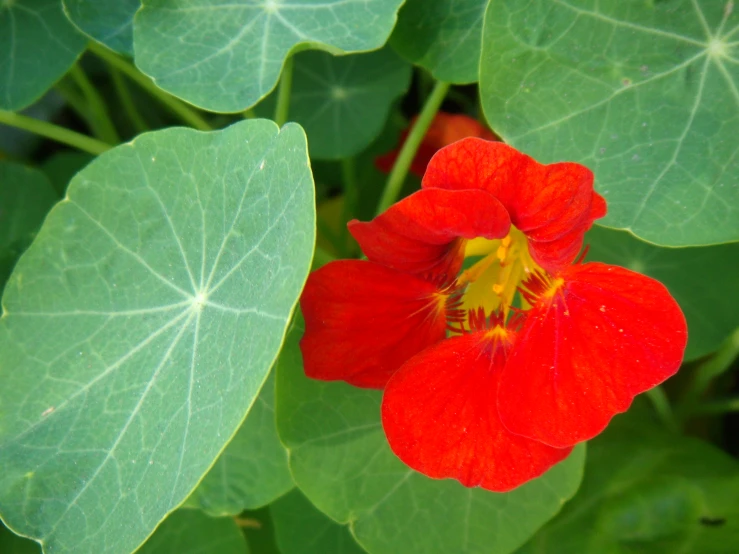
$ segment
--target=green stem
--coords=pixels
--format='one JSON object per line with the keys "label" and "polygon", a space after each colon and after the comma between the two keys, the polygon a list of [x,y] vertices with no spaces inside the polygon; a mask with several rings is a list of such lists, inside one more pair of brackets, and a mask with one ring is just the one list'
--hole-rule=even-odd
{"label": "green stem", "polygon": [[82,96],[66,77],[58,82],[54,87],[57,92],[63,98],[65,102],[86,124],[91,132],[93,132],[93,125],[89,111],[89,107]]}
{"label": "green stem", "polygon": [[318,269],[320,267],[330,262],[335,260],[336,258],[318,246],[316,246],[312,263],[312,270]]}
{"label": "green stem", "polygon": [[350,251],[349,245],[351,244],[348,231],[347,224],[355,215],[358,198],[358,187],[356,177],[356,166],[354,158],[344,158],[341,160],[342,178],[342,184],[344,193],[342,215],[342,231],[341,235],[342,253],[349,257],[354,253]]}
{"label": "green stem", "polygon": [[79,64],[75,64],[70,71],[70,75],[81,91],[89,108],[90,120],[94,134],[100,139],[106,142],[113,143],[119,143],[120,139],[110,117],[106,106],[102,98],[95,87],[81,68]]}
{"label": "green stem", "polygon": [[0,110],[0,124],[4,124],[18,128],[82,150],[90,153],[94,155],[98,155],[113,147],[111,145],[93,138],[44,121],[38,120],[16,113],[4,110]]}
{"label": "green stem", "polygon": [[89,45],[89,50],[112,66],[116,68],[150,94],[184,121],[195,128],[204,131],[208,131],[213,129],[209,123],[188,105],[157,87],[151,79],[142,73],[131,64],[108,49],[92,41]]}
{"label": "green stem", "polygon": [[670,431],[677,432],[679,431],[679,427],[668,398],[661,386],[657,386],[647,391],[647,396],[651,402],[658,416],[663,423]]}
{"label": "green stem", "polygon": [[697,405],[694,410],[695,414],[714,415],[732,412],[739,412],[739,398],[731,398],[727,399],[721,399]]}
{"label": "green stem", "polygon": [[138,135],[149,130],[149,128],[145,121],[138,111],[131,97],[130,92],[119,70],[114,67],[110,66],[110,73],[113,83],[115,89],[122,106],[126,113],[127,117],[133,125]]}
{"label": "green stem", "polygon": [[284,64],[278,89],[277,103],[275,108],[274,119],[278,126],[282,126],[287,122],[289,107],[292,82],[293,68],[294,60],[293,56],[289,56]]}
{"label": "green stem", "polygon": [[382,213],[395,202],[399,195],[404,181],[412,162],[426,132],[431,124],[443,101],[449,87],[449,83],[438,81],[434,87],[400,151],[389,177],[379,204],[377,214]]}

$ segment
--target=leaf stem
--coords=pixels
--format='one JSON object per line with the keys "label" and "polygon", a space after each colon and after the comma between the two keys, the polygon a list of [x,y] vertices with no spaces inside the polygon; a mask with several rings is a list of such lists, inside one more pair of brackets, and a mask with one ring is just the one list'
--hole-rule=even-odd
{"label": "leaf stem", "polygon": [[207,131],[214,129],[201,115],[188,105],[156,86],[152,79],[142,73],[129,62],[101,45],[91,41],[88,47],[90,51],[120,71],[146,91],[185,122],[198,130]]}
{"label": "leaf stem", "polygon": [[4,124],[24,130],[76,148],[87,152],[94,155],[98,155],[113,147],[112,145],[96,139],[47,122],[28,117],[27,116],[4,110],[0,110],[0,124]]}
{"label": "leaf stem", "polygon": [[675,432],[679,432],[679,426],[676,419],[668,398],[661,386],[657,386],[649,390],[648,390],[646,394],[653,406],[659,418],[668,430]]}
{"label": "leaf stem", "polygon": [[280,128],[287,122],[289,109],[293,72],[294,58],[291,54],[286,60],[283,67],[278,90],[277,101],[274,114],[274,120]]}
{"label": "leaf stem", "polygon": [[347,225],[350,220],[354,218],[358,199],[358,188],[356,176],[356,165],[355,158],[343,158],[341,161],[343,193],[344,193],[341,224],[342,222],[342,231],[341,235],[342,253],[347,257],[351,257],[352,253],[350,248],[351,244]]}
{"label": "leaf stem", "polygon": [[137,134],[145,132],[149,130],[148,125],[138,111],[131,97],[130,92],[119,70],[113,66],[109,66],[110,73],[114,87],[122,106],[126,113],[127,118],[131,121]]}
{"label": "leaf stem", "polygon": [[116,144],[120,142],[120,138],[113,124],[104,101],[96,89],[78,63],[73,65],[70,71],[70,75],[81,91],[89,110],[90,117],[89,120],[94,134],[100,139],[106,142]]}
{"label": "leaf stem", "polygon": [[381,213],[393,204],[399,195],[404,181],[412,162],[425,134],[432,122],[449,88],[449,83],[438,81],[434,87],[415,123],[412,127],[405,142],[402,147],[390,174],[378,206],[377,214]]}
{"label": "leaf stem", "polygon": [[739,412],[739,398],[729,398],[727,399],[721,399],[700,404],[695,407],[694,412],[696,414],[706,415],[713,414],[713,415],[722,414],[730,412]]}

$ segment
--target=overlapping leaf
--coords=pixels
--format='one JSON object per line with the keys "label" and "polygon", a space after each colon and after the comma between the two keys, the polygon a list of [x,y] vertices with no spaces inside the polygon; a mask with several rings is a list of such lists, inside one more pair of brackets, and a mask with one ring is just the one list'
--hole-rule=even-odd
{"label": "overlapping leaf", "polygon": [[46,92],[72,65],[85,48],[86,38],[74,28],[63,12],[60,0],[7,0],[0,3],[0,109],[19,110],[31,104]]}
{"label": "overlapping leaf", "polygon": [[69,18],[81,31],[112,49],[116,51],[128,54],[133,54],[133,18],[134,14],[141,4],[141,0],[62,0],[66,14]]}
{"label": "overlapping leaf", "polygon": [[466,489],[453,480],[432,480],[409,469],[389,449],[379,419],[381,392],[355,388],[342,383],[329,383],[310,380],[304,376],[297,342],[302,333],[302,320],[298,320],[291,330],[278,362],[277,385],[277,411],[278,431],[290,454],[290,467],[297,485],[313,504],[336,521],[349,524],[353,534],[360,545],[373,554],[420,552],[429,553],[465,552],[471,554],[505,554],[517,548],[560,509],[564,501],[574,494],[579,484],[584,458],[584,447],[578,447],[568,459],[554,467],[542,477],[505,494],[498,494],[479,489]]}
{"label": "overlapping leaf", "polygon": [[130,553],[148,536],[158,523],[187,497],[240,426],[280,348],[287,323],[310,266],[314,235],[313,191],[304,133],[294,124],[279,131],[273,123],[255,119],[212,134],[175,128],[143,135],[100,156],[73,179],[65,199],[52,210],[33,245],[22,258],[6,286],[0,323],[0,412],[0,514],[11,529],[42,540],[48,552]]}
{"label": "overlapping leaf", "polygon": [[545,162],[568,160],[584,163],[595,171],[597,188],[609,201],[609,215],[602,221],[605,226],[631,230],[634,234],[657,244],[677,246],[711,244],[739,240],[739,142],[734,131],[739,123],[739,10],[732,9],[734,3],[715,0],[681,0],[673,2],[624,2],[620,0],[595,0],[522,3],[517,0],[491,0],[486,13],[481,64],[481,97],[487,120],[506,141]]}
{"label": "overlapping leaf", "polygon": [[250,108],[274,88],[287,55],[296,48],[317,48],[336,53],[360,52],[380,48],[386,41],[395,23],[397,10],[404,0],[304,0],[300,2],[238,0],[227,2],[220,0],[189,0],[176,6],[167,0],[143,0],[143,8],[135,15],[134,38],[136,64],[165,90],[196,105],[213,111],[234,112]]}
{"label": "overlapping leaf", "polygon": [[714,351],[731,331],[739,326],[739,298],[736,293],[736,283],[739,272],[739,247],[738,243],[698,248],[660,248],[636,239],[628,233],[596,227],[586,235],[586,242],[590,245],[588,260],[599,261],[622,266],[650,276],[665,284],[681,306],[688,322],[688,343],[685,355],[686,359],[694,359]]}
{"label": "overlapping leaf", "polygon": [[557,516],[516,554],[568,554],[576,552],[606,554],[642,553],[657,554],[727,554],[733,551],[739,537],[739,507],[736,502],[739,491],[739,462],[709,444],[693,438],[676,436],[657,425],[643,402],[636,402],[630,412],[616,417],[606,431],[590,443],[582,488]]}
{"label": "overlapping leaf", "polygon": [[[389,47],[375,52],[337,57],[325,52],[312,51],[299,53],[295,57],[289,109],[289,119],[298,123],[306,130],[311,157],[318,159],[337,159],[354,156],[368,146],[383,131],[392,103],[408,90],[411,76],[411,66],[398,57]],[[260,116],[271,117],[276,99],[274,94],[257,106],[256,111]]]}
{"label": "overlapping leaf", "polygon": [[181,509],[176,511],[169,516],[149,539],[136,553],[141,554],[201,554],[205,553],[230,554],[247,554],[249,549],[243,534],[232,518],[211,518],[196,510]]}
{"label": "overlapping leaf", "polygon": [[436,0],[432,2],[425,0],[407,0],[399,12],[397,24],[390,39],[390,44],[403,56],[414,63],[423,67],[439,80],[460,84],[477,82],[478,76],[482,37],[483,17],[488,0]]}

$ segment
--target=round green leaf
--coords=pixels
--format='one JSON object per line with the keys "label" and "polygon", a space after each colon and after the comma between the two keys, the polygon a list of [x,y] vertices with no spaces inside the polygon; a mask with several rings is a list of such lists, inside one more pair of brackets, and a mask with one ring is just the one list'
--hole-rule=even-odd
{"label": "round green leaf", "polygon": [[314,237],[314,198],[304,133],[297,125],[286,125],[280,132],[272,122],[252,119],[211,134],[176,128],[145,134],[98,157],[72,180],[65,200],[52,209],[36,239],[17,266],[6,287],[0,324],[0,499],[0,515],[12,530],[42,540],[48,552],[129,553],[137,547],[166,515],[186,499],[239,428],[280,349],[286,327],[310,266]]}
{"label": "round green leaf", "polygon": [[506,554],[518,547],[559,510],[564,502],[573,495],[579,486],[584,460],[584,446],[580,446],[566,460],[552,468],[543,476],[505,494],[498,494],[479,489],[468,489],[453,480],[432,480],[408,468],[391,452],[382,429],[380,418],[381,392],[356,388],[337,382],[319,382],[304,377],[298,341],[303,332],[303,319],[297,319],[289,334],[277,365],[277,413],[278,431],[289,452],[291,471],[298,487],[316,507],[338,522],[347,523],[359,544],[372,554],[420,552],[429,553],[464,552],[470,554]]}
{"label": "round green leaf", "polygon": [[656,554],[727,554],[736,550],[739,536],[739,465],[736,460],[711,445],[696,439],[675,435],[657,424],[645,403],[637,401],[627,414],[617,416],[604,433],[589,443],[588,456],[582,487],[557,517],[549,523],[516,554],[559,554],[582,553],[615,554],[633,553]]}
{"label": "round green leaf", "polygon": [[237,112],[251,107],[272,90],[278,81],[282,66],[288,54],[298,47],[317,48],[337,53],[368,51],[380,48],[386,41],[396,21],[396,13],[403,0],[305,0],[289,3],[279,0],[269,0],[259,3],[252,0],[234,0],[225,4],[220,0],[191,0],[174,7],[169,0],[144,0],[142,9],[136,14],[134,22],[134,43],[136,64],[145,73],[152,77],[161,88],[202,108],[220,112]]}
{"label": "round green leaf", "polygon": [[606,229],[596,226],[586,236],[586,242],[590,245],[588,259],[622,266],[654,278],[665,284],[684,311],[688,324],[688,342],[685,358],[689,360],[703,356],[716,350],[728,334],[739,325],[739,296],[726,291],[735,291],[739,267],[739,243],[697,248],[660,248],[636,239],[630,233]]}
{"label": "round green leaf", "polygon": [[19,110],[31,104],[43,95],[73,64],[85,48],[86,40],[74,27],[63,13],[60,0],[1,0],[0,5],[0,109]]}
{"label": "round green leaf", "polygon": [[621,0],[594,0],[521,3],[517,0],[491,0],[485,18],[480,80],[483,109],[493,129],[508,142],[543,162],[570,160],[583,163],[595,171],[597,188],[608,200],[609,214],[602,221],[605,226],[629,230],[655,244],[678,246],[710,244],[739,240],[739,145],[735,131],[739,123],[739,10],[732,10],[730,2],[715,0],[678,0],[670,2],[625,2]]}
{"label": "round green leaf", "polygon": [[235,516],[246,510],[253,510],[268,504],[290,490],[294,485],[288,467],[287,453],[277,435],[274,408],[274,373],[271,373],[240,429],[185,504],[198,508],[213,516]]}
{"label": "round green leaf", "polygon": [[0,292],[18,257],[29,245],[52,205],[59,199],[50,182],[41,171],[6,161],[0,161]]}
{"label": "round green leaf", "polygon": [[429,71],[436,79],[457,84],[477,83],[479,68],[482,37],[483,17],[488,0],[435,0],[431,3],[427,0],[407,0],[398,14],[398,22],[390,39],[390,44],[405,58]]}
{"label": "round green leaf", "polygon": [[141,548],[137,550],[137,554],[201,554],[205,553],[230,554],[247,554],[249,550],[245,537],[236,523],[232,518],[211,518],[196,510],[181,509],[176,511],[166,518],[157,530]]}
{"label": "round green leaf", "polygon": [[342,554],[364,554],[365,552],[354,540],[348,528],[335,522],[319,511],[301,492],[296,489],[273,504],[270,508],[274,522],[276,538],[281,554],[315,554],[319,553]]}
{"label": "round green leaf", "polygon": [[133,18],[134,14],[141,4],[141,0],[62,0],[65,12],[71,21],[83,32],[92,38],[104,44],[113,50],[127,54],[133,54]]}
{"label": "round green leaf", "polygon": [[[339,159],[356,155],[367,147],[382,132],[393,102],[407,91],[411,77],[411,66],[405,62],[388,47],[375,52],[337,57],[325,52],[312,51],[299,53],[295,55],[289,110],[289,119],[298,123],[306,130],[311,158],[318,159]],[[276,103],[276,94],[272,94],[255,108],[256,113],[264,117],[271,117]]]}

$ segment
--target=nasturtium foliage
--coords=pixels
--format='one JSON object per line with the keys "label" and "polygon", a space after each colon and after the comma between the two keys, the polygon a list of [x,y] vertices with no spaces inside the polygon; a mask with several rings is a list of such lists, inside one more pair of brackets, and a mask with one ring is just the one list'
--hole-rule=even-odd
{"label": "nasturtium foliage", "polygon": [[51,182],[52,186],[56,190],[60,197],[64,196],[68,185],[72,178],[77,173],[95,157],[84,152],[65,150],[56,153],[46,160],[40,167],[41,169]]}
{"label": "nasturtium foliage", "polygon": [[318,382],[304,376],[298,340],[303,333],[303,319],[296,318],[277,364],[277,413],[278,431],[289,452],[291,471],[298,487],[316,507],[338,522],[347,523],[359,544],[372,554],[419,552],[434,553],[456,552],[505,554],[520,546],[542,525],[560,510],[563,503],[575,493],[581,479],[585,446],[578,446],[569,457],[540,477],[508,493],[497,494],[479,489],[468,489],[451,480],[432,480],[408,468],[389,449],[380,420],[381,391],[355,388],[340,382]]}
{"label": "nasturtium foliage", "polygon": [[38,99],[60,78],[64,75],[85,49],[86,39],[69,21],[63,12],[60,0],[5,0],[0,3],[0,109],[18,110],[26,107]]}
{"label": "nasturtium foliage", "polygon": [[318,510],[297,488],[276,501],[270,508],[275,528],[276,539],[282,554],[315,554],[319,553],[342,554],[362,554],[366,551],[358,545],[352,536],[347,526],[337,523]]}
{"label": "nasturtium foliage", "polygon": [[735,243],[699,248],[661,248],[637,239],[628,233],[595,226],[586,236],[586,241],[589,245],[588,259],[622,266],[654,278],[666,285],[681,307],[688,322],[688,342],[684,358],[689,360],[714,352],[729,333],[739,326],[739,296],[726,293],[736,287],[736,281],[739,274],[739,243]]}
{"label": "nasturtium foliage", "polygon": [[545,2],[523,3],[516,0],[491,0],[486,11],[480,71],[481,97],[485,115],[494,130],[509,143],[544,162],[568,160],[584,163],[595,172],[597,190],[607,198],[609,211],[602,225],[630,230],[636,235],[657,244],[674,246],[703,245],[739,240],[739,150],[735,130],[739,122],[739,10],[732,10],[732,3],[714,0],[681,0],[673,2],[625,2],[618,0],[587,0],[580,2]]}
{"label": "nasturtium foliage", "polygon": [[472,83],[478,80],[482,35],[483,21],[487,0],[436,0],[432,2],[425,0],[407,0],[398,14],[398,22],[390,38],[390,43],[403,57],[427,70],[436,78],[443,81],[459,84]]}
{"label": "nasturtium foliage", "polygon": [[574,498],[566,504],[562,511],[516,554],[567,554],[575,552],[606,554],[638,553],[661,554],[723,554],[732,551],[739,535],[739,507],[735,499],[739,496],[739,463],[722,451],[698,439],[678,436],[659,425],[642,399],[626,414],[617,416],[606,431],[590,443],[582,486]]}
{"label": "nasturtium foliage", "polygon": [[50,182],[41,171],[15,163],[0,160],[0,292],[18,257],[26,249],[33,239],[49,209],[59,199]]}
{"label": "nasturtium foliage", "polygon": [[0,552],[11,554],[41,554],[42,550],[39,544],[29,539],[18,536],[7,529],[0,520]]}
{"label": "nasturtium foliage", "polygon": [[235,516],[246,510],[252,510],[268,504],[294,487],[288,467],[287,453],[277,435],[274,408],[274,373],[270,373],[246,419],[227,447],[187,501],[186,505],[200,509],[213,516]]}
{"label": "nasturtium foliage", "polygon": [[[386,46],[375,52],[343,56],[334,56],[327,52],[311,51],[302,52],[295,55],[289,109],[289,119],[300,124],[307,134],[311,157],[315,159],[339,159],[356,155],[363,150],[379,136],[383,129],[393,103],[408,90],[411,77],[411,66]],[[268,117],[274,114],[275,92],[256,107],[257,114]]]}
{"label": "nasturtium foliage", "polygon": [[335,54],[376,50],[385,43],[396,21],[396,12],[404,0],[306,0],[289,3],[278,0],[270,0],[260,3],[249,0],[240,0],[224,3],[220,0],[194,0],[175,6],[167,0],[144,0],[142,9],[134,17],[134,47],[136,64],[163,89],[200,107],[216,112],[237,112],[251,107],[270,92],[276,84],[286,57],[296,50],[310,48],[325,50]]}
{"label": "nasturtium foliage", "polygon": [[155,532],[137,552],[139,554],[201,554],[205,553],[230,554],[247,554],[249,550],[245,537],[233,518],[216,518],[210,517],[197,510],[181,509],[174,512],[165,519]]}
{"label": "nasturtium foliage", "polygon": [[279,128],[270,121],[251,120],[211,133],[176,128],[145,134],[98,157],[72,180],[66,196],[52,211],[6,285],[0,329],[0,411],[0,515],[12,531],[41,540],[47,552],[129,553],[142,543],[163,518],[186,499],[241,425],[280,349],[287,325],[310,266],[314,239],[314,199],[305,136],[297,124]]}
{"label": "nasturtium foliage", "polygon": [[141,4],[141,0],[62,0],[65,12],[71,21],[84,33],[114,50],[122,53],[133,54],[133,16]]}

